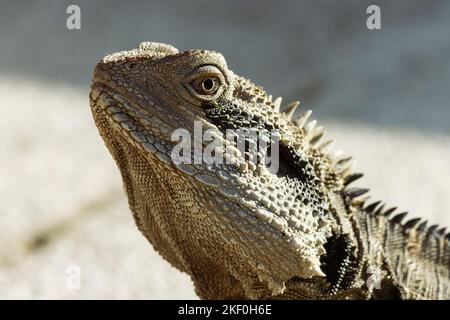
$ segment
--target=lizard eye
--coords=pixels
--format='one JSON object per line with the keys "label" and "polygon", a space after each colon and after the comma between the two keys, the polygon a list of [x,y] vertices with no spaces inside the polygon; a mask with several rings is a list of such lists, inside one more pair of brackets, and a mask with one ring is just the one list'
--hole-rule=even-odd
{"label": "lizard eye", "polygon": [[193,80],[192,85],[192,86],[195,90],[198,93],[202,95],[213,95],[217,92],[219,88],[221,83],[219,78],[215,76],[207,76],[197,79]]}
{"label": "lizard eye", "polygon": [[194,97],[195,101],[210,101],[218,97],[226,90],[227,86],[226,74],[222,70],[217,67],[213,65],[203,65],[196,68],[189,74],[187,76],[183,82],[183,85],[187,90],[190,94],[190,96]]}

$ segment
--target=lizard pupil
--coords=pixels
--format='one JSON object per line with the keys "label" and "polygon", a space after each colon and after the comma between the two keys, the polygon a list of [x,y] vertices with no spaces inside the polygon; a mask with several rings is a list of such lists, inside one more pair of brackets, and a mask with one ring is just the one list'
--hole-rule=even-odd
{"label": "lizard pupil", "polygon": [[204,81],[203,79],[202,86],[205,91],[210,91],[214,88],[215,84],[215,81],[211,78],[206,78]]}

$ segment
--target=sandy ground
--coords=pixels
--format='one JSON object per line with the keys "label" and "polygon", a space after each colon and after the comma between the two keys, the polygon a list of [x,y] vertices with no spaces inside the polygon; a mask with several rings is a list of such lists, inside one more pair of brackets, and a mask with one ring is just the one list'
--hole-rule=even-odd
{"label": "sandy ground", "polygon": [[[3,11],[0,30],[2,57],[0,64],[0,196],[0,298],[153,299],[196,298],[190,279],[173,268],[155,253],[135,226],[127,206],[118,171],[97,133],[88,106],[88,89],[92,67],[96,60],[108,52],[132,47],[142,40],[165,41],[184,48],[194,47],[215,48],[225,54],[232,69],[254,79],[272,92],[291,99],[302,98],[304,108],[311,108],[337,146],[358,161],[357,169],[366,175],[358,184],[371,189],[371,198],[411,212],[411,216],[423,216],[431,222],[450,226],[448,195],[450,171],[450,107],[450,74],[449,3],[437,1],[425,10],[422,4],[386,6],[384,32],[368,34],[355,13],[363,9],[363,5],[344,7],[329,5],[326,11],[312,1],[292,2],[281,8],[269,3],[257,10],[252,0],[239,10],[231,5],[218,5],[220,14],[208,15],[196,20],[197,12],[182,2],[160,3],[148,9],[144,2],[136,2],[135,6],[109,8],[81,1],[81,6],[87,16],[83,29],[77,35],[51,26],[63,22],[65,6],[34,6],[22,19],[17,15],[24,10],[19,3]],[[80,288],[73,288],[73,267],[80,272]],[[144,19],[140,12],[147,12],[152,19]],[[186,26],[185,34],[178,32],[182,25]],[[202,40],[196,36],[208,30]],[[125,16],[130,25],[118,19]],[[32,29],[37,20],[41,28]]]}

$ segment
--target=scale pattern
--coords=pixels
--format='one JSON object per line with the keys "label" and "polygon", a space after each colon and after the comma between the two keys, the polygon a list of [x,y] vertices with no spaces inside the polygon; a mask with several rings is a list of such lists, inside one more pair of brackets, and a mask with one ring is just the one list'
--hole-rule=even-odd
{"label": "scale pattern", "polygon": [[[449,233],[435,225],[428,227],[420,218],[402,222],[406,213],[393,214],[396,208],[387,209],[379,202],[368,204],[364,197],[368,190],[349,186],[363,175],[352,171],[352,158],[339,152],[329,153],[331,140],[324,140],[325,130],[310,119],[311,111],[297,112],[299,101],[283,107],[281,98],[274,99],[261,87],[229,70],[223,56],[217,52],[201,50],[179,51],[168,44],[144,42],[135,49],[111,54],[102,59],[95,68],[90,97],[91,110],[100,134],[120,170],[129,205],[139,229],[161,256],[181,271],[190,275],[199,297],[207,299],[241,298],[246,299],[449,299],[450,295],[449,267],[450,263]],[[250,148],[238,149],[239,136],[227,140],[227,130],[240,128],[256,131],[258,135],[243,141],[248,145],[270,140],[267,132],[277,131],[279,139],[279,168],[274,173],[267,168],[268,153],[252,153]],[[201,124],[200,137],[208,130],[216,143],[213,154],[227,155],[225,164],[197,161],[199,149],[203,155],[209,150],[206,142],[195,142],[196,122]],[[172,157],[178,142],[172,138],[178,128],[186,130],[197,151],[189,150],[182,154],[192,161],[174,162]]]}

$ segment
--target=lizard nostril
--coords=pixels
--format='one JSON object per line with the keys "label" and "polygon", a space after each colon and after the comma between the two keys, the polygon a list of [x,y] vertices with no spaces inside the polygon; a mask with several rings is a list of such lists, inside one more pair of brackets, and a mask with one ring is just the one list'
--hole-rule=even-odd
{"label": "lizard nostril", "polygon": [[127,69],[127,70],[131,71],[136,70],[138,66],[138,62],[134,61],[131,61],[127,63],[126,62],[125,66]]}

